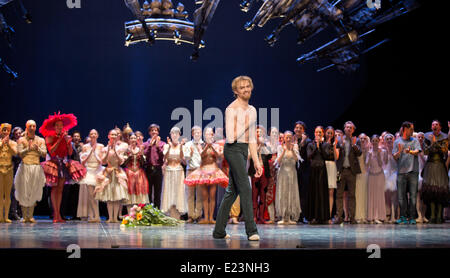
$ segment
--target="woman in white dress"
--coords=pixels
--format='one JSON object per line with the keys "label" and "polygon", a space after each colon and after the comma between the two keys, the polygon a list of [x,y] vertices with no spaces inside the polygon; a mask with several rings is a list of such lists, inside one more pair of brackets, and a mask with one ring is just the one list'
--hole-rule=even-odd
{"label": "woman in white dress", "polygon": [[80,154],[80,160],[82,165],[86,167],[87,172],[85,178],[79,182],[80,186],[79,198],[80,200],[86,191],[88,197],[86,202],[78,205],[78,211],[77,215],[80,215],[80,210],[87,210],[88,220],[89,223],[100,223],[99,207],[98,200],[95,200],[94,190],[97,183],[96,177],[104,170],[100,156],[104,146],[103,144],[97,143],[98,137],[98,133],[94,128],[89,132],[90,143],[84,145]]}
{"label": "woman in white dress", "polygon": [[109,223],[118,223],[119,210],[121,207],[122,203],[126,202],[129,198],[128,194],[127,177],[125,171],[120,166],[126,160],[125,152],[129,145],[123,143],[118,140],[118,132],[115,130],[111,130],[108,135],[109,143],[108,141],[108,146],[102,149],[102,164],[107,164],[106,168],[96,176],[97,184],[94,191],[96,200],[102,201],[107,203],[109,218],[106,222]]}
{"label": "woman in white dress", "polygon": [[368,174],[368,209],[367,218],[371,223],[382,224],[386,217],[385,194],[385,183],[386,185],[385,177],[383,169],[383,165],[387,164],[387,155],[385,150],[378,147],[379,141],[379,135],[373,135],[371,139],[371,148],[368,153],[366,157],[366,167]]}
{"label": "woman in white dress", "polygon": [[181,215],[187,212],[187,200],[184,182],[184,172],[181,163],[184,159],[183,143],[179,142],[181,133],[179,127],[173,127],[170,132],[170,138],[167,138],[167,144],[165,144],[163,150],[165,165],[164,172],[162,196],[161,207],[161,211],[169,214],[172,218],[180,219]]}
{"label": "woman in white dress", "polygon": [[387,217],[390,216],[390,220],[386,219],[389,223],[395,223],[399,215],[399,207],[397,189],[397,161],[393,158],[392,154],[394,139],[394,135],[387,133],[384,137],[384,146],[387,156],[387,162],[384,166],[385,182],[385,197],[386,209]]}
{"label": "woman in white dress", "polygon": [[368,178],[366,166],[365,162],[367,154],[369,150],[369,137],[363,133],[358,136],[361,144],[362,155],[358,157],[359,165],[360,163],[361,173],[356,175],[356,187],[355,194],[356,202],[355,219],[358,224],[367,224],[367,196]]}
{"label": "woman in white dress", "polygon": [[[423,179],[422,175],[419,174],[418,183],[418,188],[416,206],[418,217],[416,220],[417,223],[428,223],[429,221],[425,216],[427,206],[426,205],[423,201],[421,197],[421,192]],[[427,159],[427,155],[425,155],[423,151],[418,154],[419,160],[419,173],[422,173],[425,163]],[[417,138],[421,146],[422,150],[424,149],[424,144],[425,136],[423,132],[418,132],[415,137]]]}
{"label": "woman in white dress", "polygon": [[325,131],[325,141],[329,144],[333,146],[333,155],[328,158],[330,159],[325,160],[326,167],[327,171],[328,182],[329,194],[329,203],[330,215],[329,224],[332,224],[332,214],[334,199],[334,191],[337,187],[337,169],[335,161],[339,159],[339,150],[338,139],[332,126],[328,126]]}

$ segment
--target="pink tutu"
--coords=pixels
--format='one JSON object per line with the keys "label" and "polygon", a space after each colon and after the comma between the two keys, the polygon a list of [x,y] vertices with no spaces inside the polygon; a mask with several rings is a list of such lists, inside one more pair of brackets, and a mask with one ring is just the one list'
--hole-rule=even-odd
{"label": "pink tutu", "polygon": [[217,184],[225,188],[228,186],[228,178],[223,171],[214,164],[213,166],[208,165],[207,167],[202,167],[196,170],[189,175],[183,182],[188,186],[208,185],[213,185]]}

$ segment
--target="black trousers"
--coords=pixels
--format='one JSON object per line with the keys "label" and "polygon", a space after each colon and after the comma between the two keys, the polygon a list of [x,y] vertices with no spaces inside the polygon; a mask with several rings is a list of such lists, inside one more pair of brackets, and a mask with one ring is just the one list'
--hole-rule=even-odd
{"label": "black trousers", "polygon": [[162,182],[163,178],[162,169],[163,168],[159,167],[150,166],[146,168],[146,175],[148,180],[149,186],[149,199],[150,203],[154,203],[152,204],[159,209],[160,209],[161,200]]}
{"label": "black trousers", "polygon": [[245,229],[248,237],[258,233],[256,224],[254,220],[252,201],[252,189],[248,178],[248,174],[246,170],[246,166],[248,154],[248,144],[242,143],[235,143],[231,144],[227,143],[224,147],[224,156],[230,167],[229,176],[229,183],[217,214],[215,227],[213,233],[213,238],[223,238],[227,235],[225,230],[231,207],[239,194],[240,197],[241,207],[245,222]]}
{"label": "black trousers", "polygon": [[68,216],[73,218],[77,217],[78,200],[79,196],[79,184],[65,184],[64,187],[62,197],[61,205],[61,209],[60,213],[65,217]]}
{"label": "black trousers", "polygon": [[308,202],[308,196],[310,172],[310,167],[306,167],[304,165],[301,169],[297,169],[297,176],[300,201],[300,204],[302,212],[301,212],[299,221],[303,221],[303,217],[309,218],[306,214],[307,214]]}

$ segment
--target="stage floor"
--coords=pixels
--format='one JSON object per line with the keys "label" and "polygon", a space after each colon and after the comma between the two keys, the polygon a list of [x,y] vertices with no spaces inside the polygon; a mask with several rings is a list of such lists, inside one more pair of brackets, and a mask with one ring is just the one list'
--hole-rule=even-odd
{"label": "stage floor", "polygon": [[49,249],[64,250],[71,244],[77,244],[80,248],[99,249],[117,248],[122,249],[215,249],[219,250],[230,249],[321,249],[365,249],[371,244],[376,244],[381,248],[397,248],[401,249],[420,248],[450,248],[450,223],[435,225],[428,224],[406,225],[383,224],[379,225],[288,225],[257,225],[261,240],[257,242],[251,242],[247,240],[243,223],[236,225],[228,224],[227,231],[231,236],[231,240],[218,240],[212,238],[213,225],[185,224],[175,227],[164,227],[158,226],[130,228],[121,228],[119,224],[100,223],[94,224],[78,221],[69,221],[64,224],[54,224],[48,220],[40,220],[35,224],[26,224],[17,222],[10,224],[0,224],[0,249]]}

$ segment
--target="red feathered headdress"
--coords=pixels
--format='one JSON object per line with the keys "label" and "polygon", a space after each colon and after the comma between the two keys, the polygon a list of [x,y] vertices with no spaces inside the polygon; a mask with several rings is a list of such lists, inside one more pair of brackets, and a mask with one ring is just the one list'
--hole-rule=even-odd
{"label": "red feathered headdress", "polygon": [[44,122],[42,125],[39,129],[39,131],[44,137],[53,136],[55,135],[55,127],[54,127],[56,122],[61,121],[63,122],[63,132],[69,130],[77,125],[77,117],[72,114],[61,114],[59,111],[58,114],[54,113],[54,115],[50,115],[48,119],[44,120]]}

